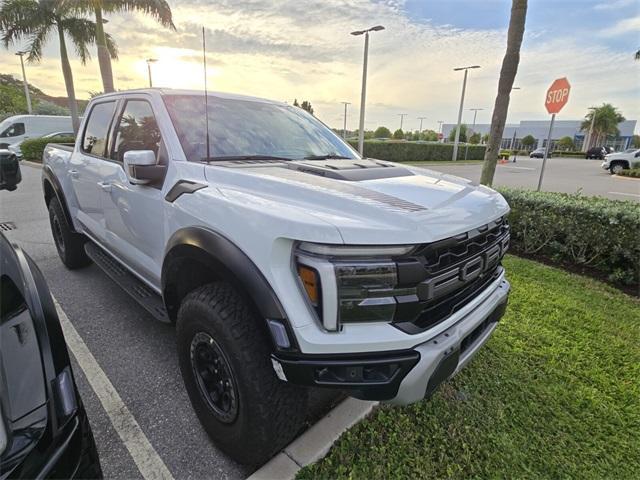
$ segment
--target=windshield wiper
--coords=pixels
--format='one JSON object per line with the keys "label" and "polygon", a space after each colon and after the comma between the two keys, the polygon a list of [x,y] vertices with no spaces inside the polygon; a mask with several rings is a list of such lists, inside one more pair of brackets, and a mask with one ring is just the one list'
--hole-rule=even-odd
{"label": "windshield wiper", "polygon": [[280,160],[291,161],[291,158],[275,156],[265,155],[230,155],[226,156],[218,156],[206,157],[201,160],[208,162],[214,161],[222,161],[245,160]]}
{"label": "windshield wiper", "polygon": [[351,157],[341,156],[343,155],[331,154],[328,154],[324,155],[311,155],[304,157],[304,159],[309,160],[317,160],[336,159],[352,159]]}

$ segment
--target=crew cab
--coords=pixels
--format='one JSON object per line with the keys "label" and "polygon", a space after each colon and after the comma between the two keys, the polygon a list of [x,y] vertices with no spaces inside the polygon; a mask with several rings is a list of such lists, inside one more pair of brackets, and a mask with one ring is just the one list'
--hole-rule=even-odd
{"label": "crew cab", "polygon": [[509,245],[508,204],[498,192],[464,179],[416,167],[364,158],[313,116],[299,108],[280,102],[229,94],[163,89],[145,89],[102,95],[91,100],[74,146],[49,144],[44,151],[43,189],[55,242],[64,265],[73,269],[94,262],[161,321],[176,323],[179,365],[194,409],[210,437],[238,462],[260,464],[289,442],[299,430],[305,415],[308,387],[338,388],[357,398],[407,404],[429,397],[440,384],[463,368],[488,339],[505,311],[510,287],[500,262]]}
{"label": "crew cab", "polygon": [[634,164],[640,162],[640,149],[636,148],[631,148],[622,152],[612,153],[606,155],[602,164],[602,168],[609,171],[612,174],[618,174],[623,170],[632,168]]}

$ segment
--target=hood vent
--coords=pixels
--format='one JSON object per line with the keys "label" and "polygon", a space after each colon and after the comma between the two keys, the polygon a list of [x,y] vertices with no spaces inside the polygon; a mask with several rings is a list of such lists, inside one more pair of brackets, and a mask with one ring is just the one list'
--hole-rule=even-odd
{"label": "hood vent", "polygon": [[370,159],[350,160],[320,160],[292,162],[286,164],[287,168],[300,172],[338,180],[351,181],[362,181],[401,177],[414,175],[409,169]]}

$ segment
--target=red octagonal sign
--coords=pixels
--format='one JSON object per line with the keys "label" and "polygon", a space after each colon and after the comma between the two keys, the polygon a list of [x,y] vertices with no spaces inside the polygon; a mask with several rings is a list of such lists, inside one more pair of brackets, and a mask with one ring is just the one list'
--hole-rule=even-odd
{"label": "red octagonal sign", "polygon": [[556,114],[564,107],[568,100],[571,86],[565,76],[555,80],[551,85],[547,91],[545,103],[545,106],[549,114]]}

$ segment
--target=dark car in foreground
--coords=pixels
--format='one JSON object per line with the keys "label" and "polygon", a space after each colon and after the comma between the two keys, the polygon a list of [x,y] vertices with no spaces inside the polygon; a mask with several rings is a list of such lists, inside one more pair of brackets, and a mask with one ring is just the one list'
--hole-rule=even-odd
{"label": "dark car in foreground", "polygon": [[585,159],[598,159],[603,160],[606,155],[613,152],[613,148],[602,146],[597,147],[593,147],[588,150],[585,154]]}
{"label": "dark car in foreground", "polygon": [[[4,235],[0,233],[0,479],[19,478],[102,478],[102,472],[92,432],[81,400],[76,387],[62,330],[53,301],[42,274],[33,261],[20,248],[10,244]],[[5,184],[2,189],[14,189],[16,184]]]}

